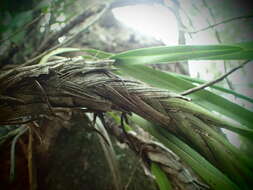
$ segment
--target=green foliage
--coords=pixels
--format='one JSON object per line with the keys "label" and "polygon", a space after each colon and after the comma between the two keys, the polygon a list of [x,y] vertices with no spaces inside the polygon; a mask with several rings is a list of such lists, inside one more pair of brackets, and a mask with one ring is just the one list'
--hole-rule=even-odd
{"label": "green foliage", "polygon": [[[195,59],[205,59],[209,60],[218,59],[253,59],[253,42],[246,42],[232,45],[190,46],[157,47],[151,48],[145,48],[136,50],[132,50],[115,55],[110,58],[116,59],[116,67],[120,68],[119,73],[130,76],[154,86],[167,89],[179,93],[196,86],[193,84],[173,75],[159,71],[140,65],[146,63],[152,63],[173,61]],[[192,101],[212,111],[215,111],[230,118],[234,119],[252,129],[253,118],[252,117],[252,112],[207,90],[203,90],[189,95],[194,100]]]}
{"label": "green foliage", "polygon": [[[97,57],[101,59],[113,59],[116,61],[114,66],[119,69],[117,73],[125,76],[129,76],[142,81],[152,86],[161,88],[178,93],[180,93],[196,86],[192,83],[203,83],[206,81],[197,80],[192,78],[171,73],[154,70],[144,65],[145,64],[164,63],[189,60],[253,60],[253,42],[231,44],[186,46],[154,47],[127,51],[117,54],[113,54],[93,49],[61,48],[50,52],[41,59],[39,64],[43,64],[47,63],[50,57],[63,53],[82,51],[87,53],[91,56],[83,56],[84,58],[93,59]],[[133,120],[154,136],[168,148],[174,152],[201,177],[211,188],[216,190],[225,189],[239,189],[243,177],[240,173],[233,172],[231,175],[238,179],[236,183],[209,162],[195,150],[177,137],[161,127],[151,124],[144,120],[138,117],[133,117]],[[213,120],[207,122],[220,123],[224,122],[222,126],[236,133],[244,136],[251,140],[253,139],[253,121],[252,112],[214,93],[207,90],[202,90],[188,95],[193,102],[210,111],[218,113],[238,122],[239,124],[235,125],[225,121],[209,112],[190,103],[181,104],[175,100],[171,99],[169,103],[172,107],[176,106],[185,111],[193,112],[201,118],[207,116]],[[25,38],[25,32],[21,30],[17,32],[17,29],[21,28],[26,24],[32,21],[34,13],[32,9],[35,0],[24,0],[20,1],[14,0],[3,1],[0,13],[2,20],[0,27],[0,36],[3,40],[11,34],[16,33],[11,38],[10,41],[18,45]],[[251,161],[230,147],[229,143],[217,137],[224,145],[224,147],[215,147],[218,155],[220,149],[227,148],[237,153],[238,168],[244,171],[250,175]],[[151,169],[152,173],[156,178],[160,190],[172,189],[169,181],[166,175],[156,163],[151,163]],[[11,154],[11,166],[10,177],[13,178],[15,169],[15,146],[17,139],[27,130],[23,130],[13,139]],[[231,94],[244,99],[253,102],[251,98],[232,91],[216,86],[212,87],[227,93]],[[48,13],[49,4],[43,2],[37,5],[35,10],[39,10],[44,13]],[[74,0],[69,0],[69,3],[65,3],[63,8],[56,9],[55,15],[60,15],[62,12]],[[63,0],[54,1],[53,5],[57,7]],[[235,158],[224,158],[223,162],[231,160]],[[114,119],[120,122],[120,120],[117,116],[113,115]],[[126,124],[126,131],[131,130]]]}
{"label": "green foliage", "polygon": [[94,49],[83,49],[83,51],[84,51],[91,55],[92,56],[94,56],[94,58],[104,59],[108,59],[114,55],[111,53],[106,52]]}
{"label": "green foliage", "polygon": [[[142,81],[156,87],[167,89],[175,92],[180,93],[195,86],[192,83],[172,74],[158,71],[143,65],[143,64],[169,62],[184,60],[220,60],[218,59],[231,60],[238,59],[252,60],[253,51],[253,42],[251,42],[229,45],[191,46],[158,47],[127,51],[110,57],[117,60],[115,66],[119,68],[118,74],[129,76]],[[252,141],[253,137],[252,124],[253,123],[252,112],[226,99],[207,90],[202,90],[188,95],[194,100],[192,101],[211,111],[214,111],[231,119],[239,122],[241,124],[235,125],[222,120],[218,116],[201,109],[197,106],[196,109],[190,105],[189,110],[185,110],[188,103],[185,103],[179,107],[190,113],[194,112],[193,114],[199,117],[203,114],[203,120],[207,115],[208,119],[206,122],[217,123],[219,127],[224,127],[238,134],[245,136]],[[217,139],[221,144],[212,143],[211,147],[215,147],[217,156],[220,163],[224,163],[224,168],[228,173],[225,173],[233,179],[238,185],[245,189],[250,189],[245,183],[244,177],[253,175],[249,168],[252,168],[252,163],[249,158],[235,149],[224,139],[217,136]],[[190,165],[198,174],[206,176],[205,181],[208,184],[214,189],[239,189],[230,180],[226,179],[226,183],[217,185],[218,178],[213,181],[209,181],[214,178],[213,173],[216,176],[222,175],[218,170],[214,171],[210,164],[205,163],[199,167],[199,161],[202,160],[199,155],[194,154],[195,158],[197,162],[193,162],[187,156],[171,145],[172,136],[168,137],[168,139],[162,139],[160,134],[169,135],[168,131],[158,131],[158,127],[154,127],[153,135],[159,138],[159,140],[165,144],[182,158],[183,156],[184,161]],[[203,127],[207,130],[209,128],[204,126],[197,120],[193,119],[192,121],[196,126]],[[224,149],[230,152],[231,150],[231,157],[225,162],[226,153],[222,150]],[[227,164],[226,163],[236,164],[237,170]],[[208,167],[212,172],[208,173],[204,168],[204,171],[202,167]],[[179,146],[180,141],[176,141],[174,145]],[[169,105],[173,107],[173,103],[171,101]],[[236,172],[240,170],[243,174]],[[219,146],[223,143],[223,147]],[[224,124],[218,124],[220,122]]]}
{"label": "green foliage", "polygon": [[156,138],[161,142],[168,148],[178,155],[182,160],[190,166],[212,189],[217,190],[226,189],[230,189],[239,190],[239,188],[225,175],[211,164],[204,158],[198,153],[189,146],[172,134],[166,130],[158,126],[152,124],[138,116],[134,115],[133,120],[137,124],[142,127]]}
{"label": "green foliage", "polygon": [[47,54],[42,58],[38,64],[44,64],[48,62],[46,61],[48,61],[50,57],[60,54],[64,53],[75,52],[81,51],[81,49],[75,48],[59,48],[57,49],[52,51]]}
{"label": "green foliage", "polygon": [[172,190],[171,184],[170,183],[166,175],[163,171],[158,164],[153,162],[151,165],[151,171],[152,173],[155,177],[155,179],[158,185],[160,190]]}
{"label": "green foliage", "polygon": [[217,45],[199,45],[169,46],[159,47],[145,48],[134,50],[127,51],[116,55],[111,58],[117,59],[119,64],[124,64],[133,65],[168,62],[171,62],[187,60],[237,60],[244,59],[249,60],[253,59],[253,42],[249,42],[245,43],[240,43],[228,45],[223,44]]}
{"label": "green foliage", "polygon": [[[191,80],[186,80],[179,76],[169,73],[157,71],[142,64],[195,59],[206,59],[210,60],[219,59],[252,59],[253,42],[248,43],[244,43],[229,45],[195,46],[160,47],[152,48],[147,48],[129,51],[118,54],[112,54],[92,49],[88,50],[84,50],[68,48],[55,50],[44,57],[40,63],[46,63],[49,57],[61,53],[76,51],[83,51],[89,54],[91,58],[97,57],[101,59],[113,59],[116,61],[114,66],[119,69],[116,74],[130,76],[156,87],[179,93],[194,87]],[[134,121],[147,130],[167,147],[177,154],[188,165],[213,189],[239,189],[240,186],[245,189],[249,189],[248,185],[244,185],[245,179],[238,170],[249,177],[251,174],[252,163],[248,157],[234,147],[224,138],[214,133],[207,127],[201,126],[211,134],[215,141],[210,141],[210,146],[216,149],[216,153],[220,163],[227,163],[224,167],[226,171],[230,171],[226,175],[216,168],[209,162],[205,159],[191,147],[166,130],[160,128],[143,122],[135,118]],[[253,123],[252,112],[226,99],[207,90],[202,90],[188,95],[194,102],[210,111],[207,111],[189,102],[182,103],[175,101],[172,97],[168,105],[178,107],[187,113],[191,113],[199,117],[190,121],[197,126],[201,127],[198,118],[199,118],[211,125],[214,124],[220,127],[224,127],[248,138],[252,140],[253,136],[252,123]],[[168,190],[171,186],[158,166],[153,164],[151,167],[154,174],[157,178],[159,186],[162,190],[165,186]],[[224,120],[210,112],[214,111],[240,123],[236,125]],[[231,161],[237,168],[233,169],[229,164]],[[232,155],[228,159],[222,155]]]}
{"label": "green foliage", "polygon": [[[120,68],[118,72],[126,76],[130,76],[147,83],[153,86],[170,90],[175,92],[180,93],[188,89],[195,87],[196,86],[189,82],[164,72],[155,70],[151,68],[141,65],[137,65],[133,66],[125,64],[114,65]],[[247,127],[252,128],[253,119],[252,116],[252,112],[226,99],[207,90],[202,90],[191,94],[187,96],[193,99],[192,101],[211,111],[215,111],[232,119],[236,120]]]}
{"label": "green foliage", "polygon": [[[139,64],[142,63],[153,63],[154,58],[158,62],[164,61],[166,57],[168,61],[177,61],[178,57],[177,53],[181,51],[180,56],[182,56],[186,59],[191,59],[192,57],[191,53],[189,52],[190,48],[197,50],[195,57],[196,59],[200,59],[206,57],[212,53],[214,57],[219,56],[226,51],[233,51],[237,48],[232,46],[217,45],[215,46],[185,46],[177,46],[176,50],[170,47],[165,47],[145,48],[137,50],[132,50],[114,55],[102,51],[94,50],[85,51],[100,58],[106,58],[108,57],[116,60],[115,66],[119,68],[118,74],[130,76],[156,87],[167,89],[179,93],[191,88],[195,87],[195,85],[171,73],[159,71],[153,69]],[[237,121],[241,124],[251,128],[253,123],[252,112],[226,99],[207,90],[203,90],[190,94],[189,96],[194,102],[211,111],[214,111]],[[247,129],[244,127],[240,127],[230,126],[229,129],[240,134],[245,135],[252,138],[252,131]],[[247,43],[240,43],[236,45],[243,49],[253,49],[253,42]],[[245,59],[250,58],[246,53],[244,58],[242,53],[239,59],[243,58]]]}

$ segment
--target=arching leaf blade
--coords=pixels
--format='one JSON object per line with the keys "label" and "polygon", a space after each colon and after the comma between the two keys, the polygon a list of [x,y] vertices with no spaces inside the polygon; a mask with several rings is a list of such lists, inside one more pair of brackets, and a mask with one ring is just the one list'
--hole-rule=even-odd
{"label": "arching leaf blade", "polygon": [[253,59],[253,42],[248,42],[246,43],[242,43],[227,45],[219,44],[221,45],[190,45],[168,46],[156,47],[146,48],[131,50],[117,54],[110,58],[115,59],[118,61],[118,64],[125,64],[125,63],[134,65],[156,63],[171,62],[187,60],[239,60],[244,59],[249,60]]}
{"label": "arching leaf blade", "polygon": [[[195,87],[196,86],[191,83],[167,73],[161,71],[155,70],[146,66],[140,65],[135,65],[121,64],[117,65],[116,63],[116,67],[121,69],[117,72],[120,74],[130,76],[149,84],[154,87],[163,88],[173,92],[180,93],[188,89]],[[193,102],[211,111],[215,111],[237,121],[241,124],[246,126],[252,129],[253,119],[253,113],[239,105],[236,104],[226,99],[207,90],[202,90],[191,94],[187,96],[191,98]]]}

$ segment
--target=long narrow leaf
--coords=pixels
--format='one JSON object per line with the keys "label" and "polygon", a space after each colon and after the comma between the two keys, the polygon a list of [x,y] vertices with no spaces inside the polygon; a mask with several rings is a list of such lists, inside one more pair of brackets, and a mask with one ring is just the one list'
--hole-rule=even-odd
{"label": "long narrow leaf", "polygon": [[[62,53],[77,52],[85,52],[89,54],[91,56],[86,56],[89,58],[93,58],[93,59],[97,58],[102,59],[106,59],[113,56],[114,54],[94,49],[87,49],[71,48],[59,48],[52,51],[47,54],[40,60],[39,64],[43,64],[47,62],[49,58],[55,55],[62,54]],[[83,57],[86,58],[85,54]]]}
{"label": "long narrow leaf", "polygon": [[215,114],[214,114],[209,111],[189,102],[183,101],[185,102],[183,102],[177,98],[170,98],[168,101],[171,108],[173,109],[174,107],[183,111],[191,113],[194,113],[194,115],[197,115],[203,119],[208,118],[206,121],[206,122],[215,123],[218,127],[220,124],[220,127],[228,129],[242,135],[247,137],[252,140],[253,140],[253,130],[249,128],[246,128],[246,127],[239,124],[237,125],[227,121],[226,120],[221,118]]}
{"label": "long narrow leaf", "polygon": [[55,55],[61,54],[64,53],[73,52],[82,51],[81,49],[75,48],[60,48],[56,49],[50,52],[46,55],[40,60],[39,64],[45,64],[48,60],[49,58]]}
{"label": "long narrow leaf", "polygon": [[94,58],[105,59],[112,57],[114,54],[99,50],[93,49],[83,49],[82,51],[89,53],[90,55],[96,57]]}
{"label": "long narrow leaf", "polygon": [[[172,134],[166,130],[162,129],[161,127],[152,125],[152,124],[145,120],[135,115],[132,118],[135,123],[142,127],[155,137],[161,142],[168,148],[178,155],[186,164],[192,168],[194,172],[196,172],[213,190],[228,189],[239,190],[239,188],[226,176],[211,164],[204,158],[198,153],[182,141]],[[158,129],[160,130],[162,131],[158,131]]]}
{"label": "long narrow leaf", "polygon": [[160,190],[172,190],[171,184],[170,183],[166,175],[161,169],[158,164],[157,164],[153,162],[151,165],[151,171],[152,173],[155,177],[155,179],[158,185]]}
{"label": "long narrow leaf", "polygon": [[[125,64],[115,64],[116,68],[117,67],[121,69],[117,72],[120,74],[130,76],[156,87],[162,88],[179,93],[196,86],[189,82],[164,72],[155,70],[142,65],[134,65],[136,66]],[[253,113],[250,111],[228,100],[209,91],[205,90],[202,90],[191,94],[187,96],[192,98],[193,102],[198,104],[207,109],[211,111],[215,111],[237,121],[251,129],[253,128],[252,123],[253,125],[253,116],[252,118]]]}
{"label": "long narrow leaf", "polygon": [[253,42],[248,42],[246,43],[242,43],[227,45],[201,45],[167,46],[159,47],[145,48],[127,51],[113,56],[110,58],[118,60],[118,64],[132,64],[136,65],[139,64],[143,64],[167,62],[187,60],[235,60],[244,59],[249,60],[253,59]]}

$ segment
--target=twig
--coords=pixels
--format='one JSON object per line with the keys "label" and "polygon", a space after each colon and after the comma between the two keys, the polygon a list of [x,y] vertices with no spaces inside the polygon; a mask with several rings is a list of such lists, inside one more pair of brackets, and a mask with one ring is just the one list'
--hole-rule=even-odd
{"label": "twig", "polygon": [[[213,21],[215,21],[215,15],[210,7],[209,7],[207,2],[205,1],[207,0],[203,0],[203,3],[208,10],[210,14],[211,18],[212,16]],[[214,27],[213,26],[213,30],[217,39],[218,42],[221,43],[222,43],[221,38],[216,28]],[[228,86],[229,86],[229,88],[233,90],[231,83],[227,77],[226,76],[225,81],[226,81]],[[226,61],[224,59],[223,64],[225,73],[227,73]],[[208,18],[207,21],[210,27],[210,23],[208,22]]]}
{"label": "twig", "polygon": [[[41,45],[38,49],[37,51],[40,52],[42,52],[48,48],[48,45],[52,44],[60,37],[66,34],[75,27],[89,18],[93,15],[100,11],[99,16],[100,17],[102,12],[103,13],[104,13],[105,9],[109,6],[106,4],[101,4],[103,5],[96,10],[92,10],[92,6],[88,7],[85,11],[74,19],[68,24],[58,32],[53,35],[50,37],[43,43]],[[90,25],[89,23],[85,28],[86,29],[98,19],[93,19]],[[66,40],[61,44],[65,43],[71,39],[73,38],[71,36],[70,38]],[[75,36],[76,36],[76,34],[72,35]],[[103,9],[102,6],[103,6],[104,6]],[[101,7],[102,9],[102,11],[101,11]]]}
{"label": "twig", "polygon": [[29,127],[29,139],[27,153],[28,157],[27,159],[28,163],[28,167],[29,183],[29,190],[35,190],[37,186],[36,180],[36,176],[34,171],[33,154],[33,135],[32,131],[33,132],[32,128]]}
{"label": "twig", "polygon": [[[216,21],[215,16],[212,10],[209,6],[207,2],[205,1],[207,0],[202,0],[202,1],[204,5],[208,10],[209,13],[212,20],[215,21],[215,19]],[[220,36],[216,28],[210,26],[213,26],[211,25],[210,24],[210,23],[207,17],[206,19],[209,25],[208,27],[209,27],[213,28],[214,33],[215,31],[215,35],[216,37],[218,42],[221,43],[222,43]]]}
{"label": "twig", "polygon": [[50,36],[45,40],[44,40],[38,48],[37,51],[39,52],[43,52],[43,50],[47,49],[48,45],[54,43],[56,39],[57,39],[67,33],[77,25],[81,23],[79,22],[83,22],[83,20],[92,15],[92,12],[89,11],[88,12],[86,8],[85,11],[81,14],[75,18],[63,28],[54,34]]}
{"label": "twig", "polygon": [[[233,90],[222,87],[218,85],[214,85],[210,86],[210,87],[220,91],[223,92],[234,95],[235,96],[238,98],[240,98],[250,102],[253,103],[253,99],[248,97],[249,96],[246,96],[236,92]],[[179,77],[190,82],[201,84],[206,83],[206,81],[201,79],[193,78],[192,78],[189,76],[180,74],[170,73],[171,74],[177,77]]]}
{"label": "twig", "polygon": [[193,34],[204,31],[217,26],[221,24],[223,24],[236,20],[242,19],[253,18],[253,15],[251,14],[249,15],[236,17],[225,20],[214,24],[210,25],[207,27],[194,31],[187,31],[189,32],[185,31],[188,32],[186,33]]}
{"label": "twig", "polygon": [[227,73],[224,74],[216,79],[201,85],[190,89],[185,91],[182,93],[180,94],[183,95],[188,95],[194,92],[201,90],[218,82],[222,80],[227,77],[227,76],[231,74],[237,70],[241,68],[246,64],[251,61],[249,60],[248,60],[244,62],[240,65],[236,67]]}
{"label": "twig", "polygon": [[35,137],[36,135],[38,139],[41,144],[43,143],[41,135],[39,133],[36,128],[39,128],[40,127],[38,123],[35,121],[33,121],[31,126],[30,127],[33,131],[35,135]]}
{"label": "twig", "polygon": [[99,17],[100,19],[102,15],[108,10],[109,6],[108,4],[105,4],[103,9],[98,13],[96,17],[89,22],[85,27],[76,33],[72,36],[67,39],[60,44],[60,46],[66,45],[68,43],[75,38],[82,32],[87,29],[97,21],[99,20]]}
{"label": "twig", "polygon": [[21,67],[28,66],[32,64],[33,63],[47,54],[52,51],[58,48],[58,46],[59,48],[61,44],[57,44],[57,45],[52,48],[51,48],[46,51],[45,51],[37,56],[30,59],[23,64],[19,66]]}
{"label": "twig", "polygon": [[35,80],[35,82],[41,92],[43,96],[43,98],[46,102],[50,112],[51,112],[52,115],[55,115],[53,109],[51,105],[48,97],[44,89],[38,81],[39,80]]}
{"label": "twig", "polygon": [[15,151],[16,143],[19,137],[23,135],[28,129],[28,127],[23,127],[20,132],[16,135],[12,142],[11,148],[10,163],[11,164],[10,169],[10,180],[11,182],[14,178],[15,172]]}
{"label": "twig", "polygon": [[53,9],[56,9],[56,2],[52,1],[51,0],[50,10],[48,15],[50,16],[48,23],[45,24],[45,29],[43,33],[42,39],[40,40],[38,44],[44,44],[44,43],[48,38],[50,30],[50,27],[56,20],[55,14],[51,13],[55,10]]}
{"label": "twig", "polygon": [[[229,89],[232,90],[234,90],[234,88],[232,84],[227,77],[225,79]],[[223,67],[224,65],[224,71],[226,74],[227,70],[227,63],[224,59]]]}
{"label": "twig", "polygon": [[[102,11],[99,13],[98,14],[94,19],[91,19],[93,20],[84,27],[86,28],[84,28],[80,31],[70,37],[61,43],[58,44],[36,56],[27,61],[23,64],[22,65],[22,66],[26,66],[30,65],[47,54],[52,51],[56,49],[65,45],[75,38],[82,32],[88,28],[98,20],[106,11],[107,9],[108,11],[109,6],[110,5],[106,4]],[[58,38],[54,39],[54,40],[58,40],[56,39]],[[80,17],[76,18],[79,20],[78,18]],[[56,37],[59,35],[55,36]],[[41,47],[40,49],[42,49]]]}

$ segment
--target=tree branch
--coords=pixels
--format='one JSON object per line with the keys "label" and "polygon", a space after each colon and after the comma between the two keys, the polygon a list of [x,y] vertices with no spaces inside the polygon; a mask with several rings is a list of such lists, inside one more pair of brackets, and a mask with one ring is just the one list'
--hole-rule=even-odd
{"label": "tree branch", "polygon": [[213,28],[219,25],[227,23],[233,21],[243,19],[253,18],[253,15],[251,14],[249,15],[236,17],[225,20],[214,24],[210,25],[207,27],[194,31],[185,31],[190,34],[194,34],[200,32]]}
{"label": "tree branch", "polygon": [[[63,28],[54,34],[50,36],[38,47],[37,52],[43,52],[47,49],[53,46],[51,45],[58,41],[58,38],[65,35],[69,33],[69,31],[78,26],[82,23],[86,22],[90,17],[99,13],[104,13],[108,6],[107,4],[98,4],[98,5],[86,8],[84,12],[77,16],[71,21]],[[85,29],[87,28],[92,24],[88,24],[85,28]],[[92,23],[93,23],[98,19],[93,19]],[[100,15],[99,17],[103,14],[98,14]],[[63,45],[62,43],[61,46]]]}
{"label": "tree branch", "polygon": [[224,79],[231,74],[237,70],[241,68],[250,61],[248,61],[250,60],[246,61],[237,67],[234,68],[227,73],[224,74],[216,79],[201,85],[190,89],[185,91],[182,93],[180,94],[183,95],[188,95],[192,93],[196,92],[205,88],[219,82]]}

